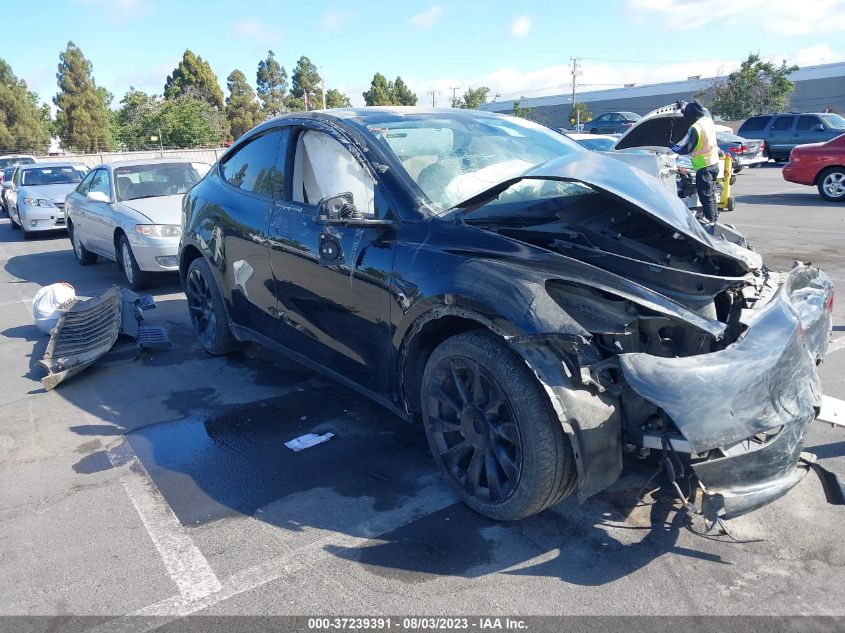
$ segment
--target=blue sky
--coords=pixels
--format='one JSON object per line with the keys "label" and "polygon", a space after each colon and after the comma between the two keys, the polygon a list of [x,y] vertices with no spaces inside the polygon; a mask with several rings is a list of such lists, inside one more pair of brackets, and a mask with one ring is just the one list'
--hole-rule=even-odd
{"label": "blue sky", "polygon": [[357,106],[375,71],[392,78],[400,74],[424,102],[428,90],[438,91],[438,105],[447,105],[451,87],[487,85],[503,99],[569,92],[569,57],[583,57],[579,91],[639,83],[685,79],[691,75],[710,76],[729,72],[751,51],[804,66],[845,60],[845,0],[604,0],[600,2],[498,2],[490,0],[377,2],[369,0],[338,2],[275,0],[206,0],[197,3],[178,0],[37,0],[4,3],[0,54],[45,102],[55,94],[57,57],[69,39],[77,43],[92,62],[97,83],[115,93],[115,107],[130,85],[157,94],[187,47],[210,62],[224,88],[227,74],[239,67],[254,84],[257,63],[271,48],[289,72],[299,55],[308,55],[320,68],[328,87],[340,88]]}

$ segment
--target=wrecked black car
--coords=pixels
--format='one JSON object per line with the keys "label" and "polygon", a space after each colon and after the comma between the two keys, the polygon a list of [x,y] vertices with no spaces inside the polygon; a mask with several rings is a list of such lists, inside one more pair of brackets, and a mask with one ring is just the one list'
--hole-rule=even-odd
{"label": "wrecked black car", "polygon": [[523,120],[478,111],[368,108],[282,115],[244,134],[184,199],[180,271],[196,336],[207,351],[219,355],[256,340],[375,399],[401,417],[422,422],[436,462],[462,500],[473,509],[495,519],[517,519],[541,511],[576,491],[582,501],[612,484],[621,474],[624,451],[655,449],[686,454],[701,484],[705,514],[716,518],[736,516],[781,496],[800,480],[802,441],[822,399],[816,367],[827,351],[834,289],[823,271],[797,262],[787,273],[772,272],[728,230],[708,233],[675,194],[654,178],[619,161],[590,152],[557,133]]}

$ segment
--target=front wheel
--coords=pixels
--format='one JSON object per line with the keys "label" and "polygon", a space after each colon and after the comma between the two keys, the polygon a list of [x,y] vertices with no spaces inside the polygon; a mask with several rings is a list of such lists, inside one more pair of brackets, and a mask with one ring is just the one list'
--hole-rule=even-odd
{"label": "front wheel", "polygon": [[132,290],[140,290],[145,288],[150,285],[151,279],[150,273],[141,271],[138,265],[126,236],[121,234],[118,244],[118,249],[117,258],[128,284]]}
{"label": "front wheel", "polygon": [[818,178],[818,190],[821,197],[826,200],[836,202],[845,201],[845,168],[839,167],[834,167],[826,170],[821,173]]}
{"label": "front wheel", "polygon": [[571,445],[545,394],[525,364],[504,342],[488,333],[476,331],[457,335],[445,341],[434,350],[426,366],[421,392],[423,420],[430,448],[440,469],[463,502],[478,513],[497,520],[517,520],[539,512],[563,499],[575,488],[576,470]]}
{"label": "front wheel", "polygon": [[98,256],[94,253],[87,250],[83,245],[80,237],[75,226],[71,222],[68,226],[70,237],[73,248],[74,254],[79,264],[84,266],[93,264],[97,262]]}
{"label": "front wheel", "polygon": [[203,348],[209,353],[216,355],[226,354],[237,349],[241,346],[231,333],[227,320],[222,296],[210,266],[202,256],[192,261],[187,272],[185,290],[189,312],[196,336]]}
{"label": "front wheel", "polygon": [[9,212],[10,224],[12,229],[15,230],[20,230],[21,226],[15,219],[12,215],[11,210]]}

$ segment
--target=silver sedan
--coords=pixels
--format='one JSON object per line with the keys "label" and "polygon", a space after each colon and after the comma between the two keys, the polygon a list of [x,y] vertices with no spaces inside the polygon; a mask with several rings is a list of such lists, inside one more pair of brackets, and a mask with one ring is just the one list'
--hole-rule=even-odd
{"label": "silver sedan", "polygon": [[152,283],[154,273],[178,270],[178,246],[181,233],[181,206],[183,195],[211,169],[209,164],[180,159],[156,159],[141,161],[130,161],[101,165],[95,168],[66,199],[66,220],[75,255],[81,265],[93,264],[100,257],[116,261],[132,289],[140,289]]}

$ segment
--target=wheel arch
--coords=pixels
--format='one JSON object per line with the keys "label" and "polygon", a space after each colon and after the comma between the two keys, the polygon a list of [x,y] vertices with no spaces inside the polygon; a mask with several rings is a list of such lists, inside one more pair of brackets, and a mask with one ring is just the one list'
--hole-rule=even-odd
{"label": "wheel arch", "polygon": [[203,255],[199,248],[192,244],[186,244],[182,249],[179,256],[179,274],[182,285],[184,288],[186,282],[188,269],[193,261]]}
{"label": "wheel arch", "polygon": [[827,173],[830,169],[837,169],[841,170],[845,172],[845,164],[835,164],[831,165],[827,165],[820,169],[813,180],[816,187],[820,184],[820,180],[823,174]]}

